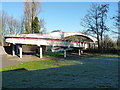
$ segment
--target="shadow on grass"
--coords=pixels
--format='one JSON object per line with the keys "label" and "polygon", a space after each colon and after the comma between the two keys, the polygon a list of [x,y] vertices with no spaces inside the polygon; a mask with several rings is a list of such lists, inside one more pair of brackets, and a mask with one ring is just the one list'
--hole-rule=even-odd
{"label": "shadow on grass", "polygon": [[[86,53],[83,53],[83,54],[79,56],[78,53],[71,52],[67,52],[67,57],[65,59],[64,54],[64,52],[50,52],[48,51],[43,53],[43,57],[49,57],[49,59],[56,59],[54,60],[58,59],[59,61],[59,59],[70,60],[79,60],[83,58],[95,57],[95,55],[90,55]],[[37,54],[35,54],[33,55],[39,57],[39,56],[38,52]]]}
{"label": "shadow on grass", "polygon": [[111,63],[113,62],[112,60],[109,64],[104,62],[100,63],[94,60],[90,62],[90,59],[88,64],[86,60],[84,63],[85,64],[79,64],[67,66],[62,66],[57,68],[41,69],[37,70],[33,70],[29,71],[24,68],[19,69],[10,71],[6,71],[2,72],[3,84],[2,82],[3,88],[119,88],[117,87],[118,85],[117,68],[118,68],[116,63]]}
{"label": "shadow on grass", "polygon": [[3,71],[6,72],[17,71],[28,71],[24,68],[18,68],[20,69],[9,70]]}

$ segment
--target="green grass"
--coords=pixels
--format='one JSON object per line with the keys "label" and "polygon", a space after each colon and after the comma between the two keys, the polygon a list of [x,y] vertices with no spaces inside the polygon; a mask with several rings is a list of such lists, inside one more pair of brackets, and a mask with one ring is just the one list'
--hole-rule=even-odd
{"label": "green grass", "polygon": [[[64,55],[63,52],[47,52],[43,53],[44,58],[45,57],[48,56],[59,56]],[[41,55],[38,54],[36,54],[34,55],[39,57]],[[68,51],[67,54],[69,54]]]}
{"label": "green grass", "polygon": [[19,69],[23,68],[27,70],[33,70],[42,69],[53,68],[67,65],[81,64],[83,63],[79,61],[70,60],[72,61],[61,59],[58,60],[48,60],[36,61],[32,61],[19,64],[18,65],[8,66],[1,68],[0,67],[0,71],[5,71]]}
{"label": "green grass", "polygon": [[[23,68],[27,70],[34,70],[41,69],[54,68],[63,66],[72,65],[78,64],[82,64],[84,63],[79,60],[75,61],[77,60],[69,60],[63,59],[59,59],[57,60],[48,60],[36,61],[32,61],[19,64],[18,65],[8,66],[0,68],[0,71],[5,71],[19,69]],[[44,55],[44,57],[51,57],[49,58],[59,55],[63,55],[63,53],[61,52],[53,52],[55,53],[51,52],[46,52]],[[112,55],[108,54],[99,54],[94,56],[108,57],[120,57],[120,56],[111,54]],[[39,54],[36,54],[36,56],[39,56]],[[98,59],[96,58],[98,57],[94,58],[94,59]],[[86,58],[82,58],[80,59],[84,59]],[[70,54],[69,51],[68,54]]]}
{"label": "green grass", "polygon": [[[64,54],[64,52],[45,52],[44,54],[43,52],[43,57],[52,57],[59,56],[63,56]],[[41,55],[37,53],[38,54],[33,54],[38,57]],[[67,52],[67,55],[71,55],[71,52]]]}
{"label": "green grass", "polygon": [[45,52],[44,55],[50,55],[54,56],[59,55],[63,55],[63,52]]}
{"label": "green grass", "polygon": [[[6,72],[2,72],[2,81],[3,79],[2,87],[7,88],[118,88],[118,62],[116,56],[111,57],[110,58],[108,54],[108,57],[104,56],[99,56],[80,58],[74,58],[51,60],[32,61],[17,65],[7,67],[3,67],[2,71],[12,70],[17,69],[27,69],[25,70],[12,71]],[[50,69],[52,68],[57,68],[55,69]]]}
{"label": "green grass", "polygon": [[120,55],[114,54],[99,54],[95,56],[99,56],[110,57],[120,57]]}

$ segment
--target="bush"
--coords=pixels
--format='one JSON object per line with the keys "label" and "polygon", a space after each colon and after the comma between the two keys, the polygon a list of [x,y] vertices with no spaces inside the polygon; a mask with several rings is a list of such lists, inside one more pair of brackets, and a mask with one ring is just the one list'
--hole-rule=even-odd
{"label": "bush", "polygon": [[120,49],[110,48],[107,48],[103,49],[88,49],[83,52],[92,53],[107,54],[116,54],[120,55]]}

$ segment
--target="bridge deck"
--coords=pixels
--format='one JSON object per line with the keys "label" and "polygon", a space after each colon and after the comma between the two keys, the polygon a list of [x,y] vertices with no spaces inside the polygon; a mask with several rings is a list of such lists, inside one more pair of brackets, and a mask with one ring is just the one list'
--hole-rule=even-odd
{"label": "bridge deck", "polygon": [[85,47],[85,44],[89,44],[91,42],[83,42],[71,41],[65,40],[55,39],[41,38],[31,38],[25,37],[27,38],[21,37],[8,37],[4,39],[6,40],[5,41],[9,43],[18,44],[29,44],[36,45],[41,46],[39,45],[52,46],[62,46],[77,47]]}
{"label": "bridge deck", "polygon": [[[22,45],[24,44],[28,44],[40,46],[40,58],[42,58],[42,49],[41,45],[50,46],[55,46],[66,47],[70,48],[68,47],[74,47],[79,49],[79,56],[80,54],[80,50],[81,48],[85,48],[85,49],[89,46],[90,42],[82,42],[72,41],[57,39],[43,38],[29,37],[5,37],[5,41],[8,43],[14,44],[13,45],[13,49],[12,52],[14,57],[15,53],[15,50],[18,54],[18,49],[19,49],[20,58],[22,58]],[[66,57],[66,51],[64,47],[64,57]],[[17,47],[16,51],[14,45],[17,45],[18,48]]]}

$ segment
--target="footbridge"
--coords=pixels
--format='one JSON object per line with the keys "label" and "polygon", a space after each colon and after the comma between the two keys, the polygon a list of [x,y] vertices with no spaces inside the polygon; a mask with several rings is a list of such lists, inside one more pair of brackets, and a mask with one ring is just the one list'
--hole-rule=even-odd
{"label": "footbridge", "polygon": [[[52,37],[52,39],[50,35],[51,35],[54,33],[50,34],[46,36],[46,34],[42,35],[36,34],[38,35],[32,34],[25,35],[27,34],[17,35],[5,36],[5,41],[8,43],[12,44],[12,54],[14,57],[15,53],[19,54],[19,57],[22,58],[22,45],[30,44],[31,45],[36,45],[40,47],[40,58],[41,58],[43,57],[42,52],[42,48],[43,44],[45,46],[54,46],[52,47],[56,46],[64,48],[64,57],[66,57],[66,48],[78,48],[79,54],[79,55],[81,54],[81,50],[84,49],[90,48],[89,47],[90,44],[94,44],[94,42],[90,42],[82,41],[81,42],[73,41],[63,40],[59,38],[56,38]],[[65,36],[71,36],[69,35],[71,34],[67,35]],[[71,35],[73,35],[72,33]],[[16,45],[16,49],[15,47]]]}

